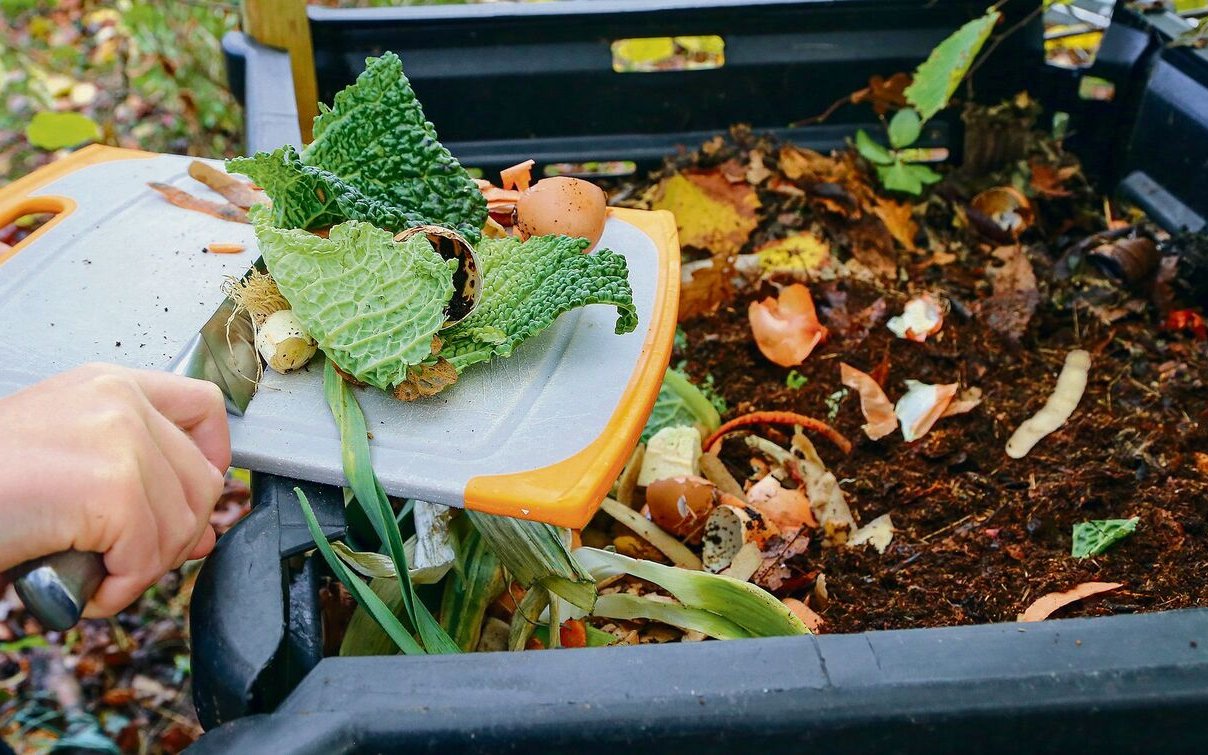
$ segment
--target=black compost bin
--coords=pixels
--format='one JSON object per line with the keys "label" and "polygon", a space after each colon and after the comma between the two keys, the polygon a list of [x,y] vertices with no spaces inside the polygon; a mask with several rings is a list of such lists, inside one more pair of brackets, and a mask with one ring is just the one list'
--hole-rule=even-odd
{"label": "black compost bin", "polygon": [[[561,747],[573,752],[727,752],[817,746],[856,752],[1207,752],[1208,733],[1208,609],[1047,622],[542,653],[324,659],[318,596],[322,561],[303,557],[311,543],[288,479],[253,475],[253,512],[220,540],[198,579],[191,610],[195,702],[206,733],[194,751],[232,753],[432,751],[519,751]],[[985,0],[715,0],[573,0],[551,4],[450,6],[362,11],[309,10],[321,99],[326,101],[361,70],[366,56],[396,50],[429,116],[463,163],[489,172],[533,156],[539,163],[630,160],[642,171],[682,145],[692,146],[740,122],[821,150],[837,147],[857,128],[880,128],[870,111],[847,107],[823,126],[789,128],[866,83],[870,75],[910,69],[954,28],[984,11]],[[1112,101],[1080,101],[1077,75],[1043,67],[1039,1],[1008,0],[1003,11],[1023,29],[997,48],[976,84],[990,97],[1025,89],[1071,113],[1075,136],[1090,171],[1169,229],[1204,227],[1208,211],[1208,53],[1168,43],[1185,24],[1166,11],[1118,10],[1092,73],[1116,86]],[[271,149],[299,139],[288,57],[235,33],[225,40],[233,87],[245,102],[249,150]],[[624,74],[611,70],[610,42],[624,38],[704,34],[723,36],[725,65],[714,70]],[[345,526],[339,490],[306,485],[328,537],[341,537]],[[959,152],[959,121],[937,119],[924,138]]]}

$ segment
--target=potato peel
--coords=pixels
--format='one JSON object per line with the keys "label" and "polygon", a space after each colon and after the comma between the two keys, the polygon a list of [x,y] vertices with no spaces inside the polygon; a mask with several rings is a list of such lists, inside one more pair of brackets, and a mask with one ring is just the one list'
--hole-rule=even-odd
{"label": "potato peel", "polygon": [[1085,390],[1090,363],[1090,354],[1084,350],[1072,350],[1067,356],[1053,392],[1042,409],[1020,425],[1006,444],[1006,454],[1013,459],[1023,458],[1043,438],[1063,426],[1068,420],[1079,403]]}

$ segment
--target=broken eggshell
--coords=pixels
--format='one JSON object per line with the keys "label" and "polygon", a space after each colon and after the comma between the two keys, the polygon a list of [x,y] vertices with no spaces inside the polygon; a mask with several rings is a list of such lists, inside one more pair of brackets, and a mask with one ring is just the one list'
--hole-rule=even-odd
{"label": "broken eggshell", "polygon": [[703,540],[702,563],[709,572],[717,573],[727,568],[744,545],[752,543],[761,550],[770,537],[779,533],[778,529],[755,509],[734,504],[738,501],[729,496],[734,503],[724,503],[716,507],[706,521]]}
{"label": "broken eggshell", "polygon": [[602,235],[606,218],[607,200],[604,191],[590,182],[565,176],[556,176],[538,181],[520,195],[516,203],[516,228],[522,240],[537,236],[561,234],[588,239],[589,243],[588,251],[594,248]]}
{"label": "broken eggshell", "polygon": [[810,507],[810,502],[804,490],[784,488],[776,477],[769,474],[750,488],[747,492],[749,506],[756,509],[772,523],[781,530],[795,529],[805,525],[816,528],[817,522]]}
{"label": "broken eggshell", "polygon": [[645,487],[658,480],[680,476],[696,476],[699,472],[699,459],[702,453],[701,434],[694,426],[674,426],[663,428],[653,435],[648,442],[642,460],[637,482],[638,487]]}
{"label": "broken eggshell", "polygon": [[907,392],[900,398],[895,406],[894,412],[900,422],[903,436],[907,442],[913,442],[927,433],[938,419],[942,416],[955,395],[958,384],[947,384],[933,385],[914,380],[906,380]]}
{"label": "broken eggshell", "polygon": [[843,385],[857,391],[861,404],[861,410],[867,422],[861,427],[870,439],[877,440],[890,434],[899,426],[893,405],[889,400],[881,387],[871,376],[844,363],[840,363],[841,381]]}
{"label": "broken eggshell", "polygon": [[692,543],[700,543],[707,516],[718,505],[722,495],[715,485],[706,479],[694,476],[679,476],[655,481],[648,486],[646,492],[646,502],[651,520],[661,528]]}
{"label": "broken eggshell", "polygon": [[918,342],[925,342],[928,337],[940,331],[943,324],[943,307],[940,301],[928,293],[908,300],[902,314],[889,319],[887,326],[897,337]]}
{"label": "broken eggshell", "polygon": [[751,302],[748,311],[750,326],[757,345],[762,354],[772,362],[783,367],[798,366],[829,333],[818,320],[809,288],[796,282],[782,289],[777,298],[768,297],[758,302]]}
{"label": "broken eggshell", "polygon": [[454,295],[446,309],[447,318],[445,328],[466,318],[475,308],[481,295],[482,287],[481,268],[473,248],[465,238],[455,231],[441,226],[421,225],[406,229],[395,236],[394,241],[400,242],[420,233],[424,234],[436,252],[445,260],[457,260],[458,267],[453,276]]}
{"label": "broken eggshell", "polygon": [[[1033,225],[1034,211],[1028,198],[1014,187],[1008,186],[999,186],[985,190],[974,197],[970,204],[975,212],[990,220],[998,230],[1011,239],[1016,238]],[[975,226],[980,231],[989,231],[975,222]],[[1006,240],[993,233],[985,235],[996,236],[996,240]]]}

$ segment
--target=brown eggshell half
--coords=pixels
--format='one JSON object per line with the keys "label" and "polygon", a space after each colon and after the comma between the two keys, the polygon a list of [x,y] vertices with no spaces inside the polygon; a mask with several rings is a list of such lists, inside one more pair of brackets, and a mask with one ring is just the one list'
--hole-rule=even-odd
{"label": "brown eggshell half", "polygon": [[692,543],[700,542],[707,517],[719,501],[721,494],[713,483],[703,478],[692,476],[678,476],[653,482],[646,488],[646,501],[652,521],[665,530]]}
{"label": "brown eggshell half", "polygon": [[535,236],[560,234],[588,239],[589,243],[588,251],[596,246],[602,234],[606,217],[607,198],[603,190],[591,183],[571,177],[557,176],[538,181],[520,195],[516,205],[516,227],[521,238],[526,239]]}

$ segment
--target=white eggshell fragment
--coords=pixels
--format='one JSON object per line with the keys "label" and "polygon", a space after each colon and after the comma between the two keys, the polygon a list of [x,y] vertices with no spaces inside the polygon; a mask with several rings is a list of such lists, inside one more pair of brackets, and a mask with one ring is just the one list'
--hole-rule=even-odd
{"label": "white eggshell fragment", "polygon": [[943,323],[943,310],[940,302],[930,295],[926,294],[914,298],[906,303],[902,314],[889,319],[887,326],[897,337],[923,343],[927,338],[940,330]]}
{"label": "white eggshell fragment", "polygon": [[907,392],[900,398],[894,408],[894,412],[899,421],[904,439],[911,443],[926,434],[938,419],[942,416],[955,394],[959,384],[933,385],[914,380],[906,380]]}
{"label": "white eggshell fragment", "polygon": [[306,331],[291,310],[280,310],[269,315],[256,331],[255,343],[258,351],[270,368],[282,374],[305,366],[317,351],[317,343]]}
{"label": "white eggshell fragment", "polygon": [[702,452],[702,441],[700,433],[695,427],[687,426],[665,427],[651,437],[647,445],[637,483],[640,486],[645,487],[656,481],[667,478],[685,476],[695,476],[699,474],[699,458]]}

